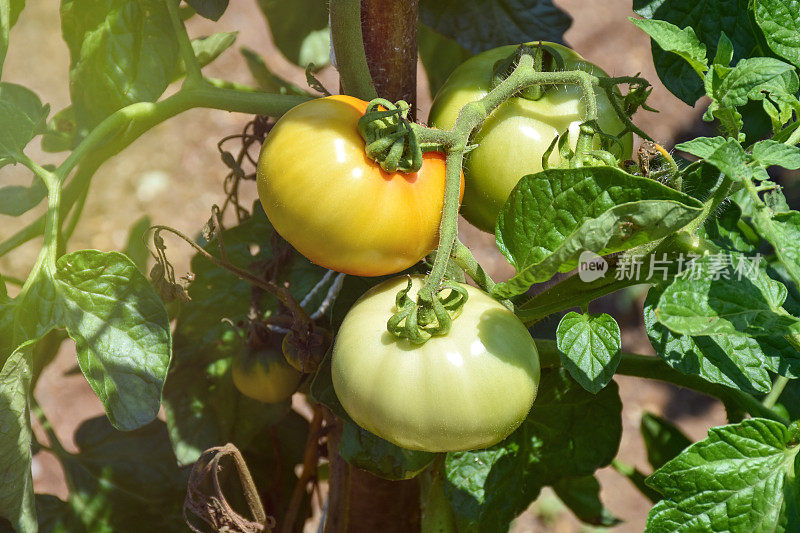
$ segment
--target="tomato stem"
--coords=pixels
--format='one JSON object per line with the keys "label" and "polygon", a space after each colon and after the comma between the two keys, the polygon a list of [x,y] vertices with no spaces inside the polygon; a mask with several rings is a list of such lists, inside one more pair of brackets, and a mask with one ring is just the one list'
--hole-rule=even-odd
{"label": "tomato stem", "polygon": [[335,61],[335,65],[339,72],[343,93],[366,100],[372,100],[378,96],[368,67],[363,38],[362,28],[361,0],[330,0],[330,7],[331,43]]}
{"label": "tomato stem", "polygon": [[458,239],[456,239],[452,255],[453,260],[469,277],[475,281],[482,290],[488,293],[491,293],[495,285],[494,281],[489,275],[481,266],[468,248]]}
{"label": "tomato stem", "polygon": [[420,484],[421,533],[456,533],[457,530],[454,513],[444,490],[444,475],[446,454],[438,454],[433,463],[419,476]]}

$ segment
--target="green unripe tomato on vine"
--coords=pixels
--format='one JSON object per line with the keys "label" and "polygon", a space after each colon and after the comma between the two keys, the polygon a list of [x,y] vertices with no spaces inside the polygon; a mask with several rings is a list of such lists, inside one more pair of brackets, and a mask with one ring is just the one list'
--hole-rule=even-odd
{"label": "green unripe tomato on vine", "polygon": [[254,351],[248,350],[234,359],[232,370],[233,383],[239,391],[246,396],[264,403],[276,403],[289,399],[297,389],[303,374],[291,366],[285,359],[281,349],[268,348]]}
{"label": "green unripe tomato on vine", "polygon": [[[483,448],[501,441],[517,428],[526,417],[536,396],[540,375],[538,352],[529,332],[514,314],[487,294],[467,285],[468,300],[446,335],[434,336],[421,346],[393,337],[386,329],[387,321],[396,310],[394,297],[407,283],[408,277],[397,277],[376,286],[361,297],[346,315],[334,344],[331,363],[334,389],[343,407],[357,424],[402,448],[438,452]],[[415,276],[409,296],[414,300],[423,283],[422,276]]]}
{"label": "green unripe tomato on vine", "polygon": [[[542,158],[555,137],[569,130],[569,145],[575,150],[580,123],[585,119],[585,105],[580,87],[573,85],[544,86],[544,95],[536,101],[518,95],[501,104],[487,119],[480,130],[473,135],[471,142],[479,145],[467,154],[464,165],[465,189],[461,213],[470,223],[487,232],[493,232],[498,214],[513,188],[522,177],[542,170]],[[435,97],[429,118],[430,125],[443,130],[453,126],[460,110],[465,104],[480,99],[491,90],[495,64],[515,52],[516,44],[493,49],[474,56],[456,68]],[[599,67],[585,60],[571,49],[554,43],[542,42],[558,52],[564,63],[564,70],[582,70],[597,76],[608,76]],[[603,132],[615,135],[624,128],[603,91],[597,88],[598,123]],[[621,158],[630,158],[632,150],[632,136],[628,134],[622,138],[623,150]],[[562,161],[557,149],[549,157],[550,166],[558,166]]]}

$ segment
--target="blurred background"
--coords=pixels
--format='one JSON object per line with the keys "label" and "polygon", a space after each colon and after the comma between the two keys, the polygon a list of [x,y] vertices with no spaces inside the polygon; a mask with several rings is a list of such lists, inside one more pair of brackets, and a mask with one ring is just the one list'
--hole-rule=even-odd
{"label": "blurred background", "polygon": [[[83,215],[67,251],[79,249],[123,250],[131,225],[147,214],[154,223],[168,225],[194,236],[210,216],[210,205],[224,201],[222,181],[229,170],[221,161],[215,144],[224,136],[239,133],[251,117],[218,111],[192,110],[153,129],[101,168],[94,179]],[[612,75],[632,75],[640,73],[656,86],[649,104],[661,113],[639,112],[634,121],[655,140],[669,148],[684,139],[711,131],[700,119],[704,102],[693,109],[670,94],[658,81],[652,63],[649,39],[626,20],[632,14],[630,0],[591,2],[584,0],[555,0],[556,4],[571,15],[575,22],[565,36],[567,44]],[[13,31],[3,79],[25,85],[40,95],[55,113],[69,104],[68,82],[69,54],[60,32],[59,1],[29,1]],[[703,439],[709,427],[726,423],[722,405],[695,393],[654,382],[618,376],[623,403],[624,430],[619,456],[623,461],[650,472],[638,428],[643,412],[655,413],[678,425],[692,440]],[[221,31],[239,31],[236,44],[204,70],[209,75],[253,85],[254,81],[238,49],[244,45],[260,53],[275,73],[305,88],[305,73],[285,59],[272,44],[269,28],[254,2],[238,1],[232,3],[217,24],[196,16],[187,22],[191,38]],[[101,405],[81,374],[66,375],[75,365],[74,346],[68,342],[37,384],[37,397],[67,449],[74,450],[73,431],[84,419],[104,413]],[[642,532],[650,503],[623,477],[608,467],[599,472],[604,504],[624,522],[612,530],[616,532]],[[651,355],[652,351],[641,325],[641,307],[646,289],[636,287],[592,305],[614,314],[623,329],[623,350]],[[578,532],[590,530],[576,521],[550,492],[545,492],[516,523],[514,531]],[[494,247],[493,238],[461,221],[461,237],[496,279],[507,279],[513,272]],[[59,463],[45,453],[39,453],[33,461],[35,490],[66,497],[66,489]],[[42,242],[38,238],[0,260],[0,272],[25,279]],[[0,240],[7,238],[43,212],[40,207],[19,218],[0,217]],[[179,277],[188,272],[191,249],[172,240],[167,251]],[[30,184],[30,175],[22,166],[4,168],[0,174],[0,185]],[[423,68],[419,68],[418,118],[426,119],[431,99]],[[57,163],[63,155],[41,152],[36,142],[29,147],[29,154],[36,161]],[[338,86],[336,71],[329,67],[321,71],[318,77],[332,93]],[[256,197],[254,183],[247,182],[241,204],[249,206]]]}

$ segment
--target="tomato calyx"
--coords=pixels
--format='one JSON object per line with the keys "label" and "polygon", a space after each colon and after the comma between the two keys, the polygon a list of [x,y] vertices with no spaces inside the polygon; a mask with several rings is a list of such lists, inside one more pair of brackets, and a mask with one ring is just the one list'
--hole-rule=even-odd
{"label": "tomato calyx", "polygon": [[407,117],[410,110],[409,104],[402,100],[394,104],[384,99],[378,98],[370,101],[364,114],[358,121],[358,129],[366,144],[365,151],[368,157],[376,161],[386,172],[394,172],[399,171],[408,173],[418,171],[422,165],[422,150],[410,121]]}
{"label": "tomato calyx", "polygon": [[452,327],[452,322],[461,312],[468,298],[468,293],[463,287],[456,283],[444,281],[437,292],[432,295],[420,292],[416,301],[407,295],[412,287],[412,279],[409,277],[407,286],[396,294],[395,304],[398,311],[387,321],[387,330],[396,337],[408,339],[411,343],[419,345],[423,344],[434,335],[446,335]]}
{"label": "tomato calyx", "polygon": [[[553,48],[540,41],[536,43],[521,44],[507,57],[499,60],[494,64],[491,85],[492,89],[501,83],[516,69],[521,57],[526,55],[533,57],[533,69],[539,72],[557,72],[565,69],[565,63],[563,57]],[[541,99],[546,94],[546,87],[537,84],[524,88],[519,92],[518,96],[533,101]]]}

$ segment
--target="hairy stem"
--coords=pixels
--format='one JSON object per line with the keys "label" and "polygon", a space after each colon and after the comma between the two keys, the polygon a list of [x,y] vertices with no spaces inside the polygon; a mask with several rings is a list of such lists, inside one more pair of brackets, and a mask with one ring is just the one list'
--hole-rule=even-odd
{"label": "hairy stem", "polygon": [[496,284],[489,275],[481,266],[471,252],[460,240],[456,239],[454,248],[452,254],[453,261],[472,279],[476,282],[481,289],[490,294]]}
{"label": "hairy stem", "polygon": [[764,406],[771,409],[777,402],[789,381],[789,378],[782,376],[778,376],[775,380],[769,392],[762,402]]}
{"label": "hairy stem", "polygon": [[191,84],[201,82],[202,80],[201,68],[194,52],[191,42],[179,13],[178,8],[179,0],[165,0],[167,5],[172,25],[178,41],[179,51],[186,73],[185,83]]}
{"label": "hairy stem", "polygon": [[424,300],[431,301],[435,296],[444,276],[457,234],[458,208],[458,196],[463,158],[472,132],[481,126],[491,112],[515,94],[527,87],[536,85],[573,84],[580,86],[583,92],[586,103],[587,115],[586,119],[590,121],[597,119],[597,103],[594,87],[599,82],[596,77],[582,71],[545,72],[537,71],[534,67],[534,59],[529,55],[523,55],[514,71],[486,95],[479,100],[469,103],[462,108],[452,129],[448,131],[439,131],[418,126],[414,129],[419,135],[419,143],[439,144],[447,153],[446,166],[446,180],[444,207],[440,228],[440,240],[432,270],[420,292],[420,297]]}
{"label": "hairy stem", "polygon": [[330,0],[331,42],[344,93],[365,100],[372,100],[378,96],[369,71],[364,45],[361,22],[361,0]]}

